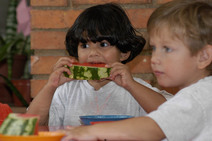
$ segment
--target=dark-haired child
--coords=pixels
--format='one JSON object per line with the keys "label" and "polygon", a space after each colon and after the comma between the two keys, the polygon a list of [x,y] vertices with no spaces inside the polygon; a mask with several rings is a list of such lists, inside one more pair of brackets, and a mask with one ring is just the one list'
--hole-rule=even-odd
{"label": "dark-haired child", "polygon": [[[96,80],[74,80],[66,78],[62,75],[64,71],[70,74],[70,72],[64,65],[72,66],[70,65],[75,61],[67,57],[63,57],[57,62],[53,71],[47,83],[38,95],[33,101],[28,110],[28,113],[38,114],[41,116],[40,120],[40,124],[45,124],[48,120],[48,109],[49,111],[49,126],[66,126],[70,125],[75,126],[80,124],[79,116],[88,115],[119,115],[144,116],[146,113],[144,109],[146,104],[142,105],[143,101],[147,103],[152,103],[152,107],[148,106],[146,111],[148,111],[155,108],[166,100],[161,94],[158,94],[159,90],[151,87],[148,83],[138,78],[134,78],[135,81],[144,85],[143,90],[143,95],[149,95],[146,97],[152,97],[151,93],[156,93],[155,98],[148,98],[138,103],[135,99],[138,97],[136,93],[131,95],[126,89],[118,85],[118,81],[112,81],[108,79]],[[74,57],[79,63],[99,63],[112,64],[117,63],[116,68],[134,59],[142,50],[145,44],[145,39],[136,32],[123,9],[119,6],[115,4],[104,4],[91,7],[82,12],[68,31],[66,37],[66,48],[70,56]],[[161,101],[157,101],[158,98]]]}

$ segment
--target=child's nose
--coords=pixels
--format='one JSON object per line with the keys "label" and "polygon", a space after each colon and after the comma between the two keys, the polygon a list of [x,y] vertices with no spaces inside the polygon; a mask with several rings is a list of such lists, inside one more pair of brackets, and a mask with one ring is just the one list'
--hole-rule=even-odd
{"label": "child's nose", "polygon": [[96,47],[92,48],[91,48],[89,53],[89,57],[90,55],[91,57],[94,56],[99,56],[100,53],[99,52],[98,48],[94,48]]}
{"label": "child's nose", "polygon": [[160,58],[158,53],[152,53],[151,60],[151,64],[159,64],[160,62]]}

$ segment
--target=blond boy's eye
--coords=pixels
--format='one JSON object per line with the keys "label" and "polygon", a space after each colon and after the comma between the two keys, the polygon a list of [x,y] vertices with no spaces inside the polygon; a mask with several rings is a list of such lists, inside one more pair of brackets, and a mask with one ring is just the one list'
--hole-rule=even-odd
{"label": "blond boy's eye", "polygon": [[157,50],[156,49],[156,47],[151,45],[150,44],[150,49],[153,51]]}
{"label": "blond boy's eye", "polygon": [[168,47],[165,46],[164,48],[165,52],[172,52],[172,49]]}

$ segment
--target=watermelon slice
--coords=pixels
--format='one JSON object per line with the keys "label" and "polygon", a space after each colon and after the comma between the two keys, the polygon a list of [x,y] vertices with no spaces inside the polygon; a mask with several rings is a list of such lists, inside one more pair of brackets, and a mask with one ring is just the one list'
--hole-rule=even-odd
{"label": "watermelon slice", "polygon": [[99,80],[103,78],[106,78],[110,76],[110,72],[111,68],[107,68],[106,69],[105,64],[101,64],[87,63],[72,63],[74,64],[70,67],[66,65],[65,67],[69,68],[71,72],[71,75],[68,75],[65,71],[64,74],[65,76],[73,79],[84,80]]}
{"label": "watermelon slice", "polygon": [[39,116],[35,115],[26,114],[22,114],[10,113],[6,119],[5,119],[0,128],[0,134],[7,135],[38,135],[38,126]]}
{"label": "watermelon slice", "polygon": [[6,104],[0,103],[0,127],[1,125],[5,119],[8,115],[8,114],[12,113],[12,110],[8,104]]}

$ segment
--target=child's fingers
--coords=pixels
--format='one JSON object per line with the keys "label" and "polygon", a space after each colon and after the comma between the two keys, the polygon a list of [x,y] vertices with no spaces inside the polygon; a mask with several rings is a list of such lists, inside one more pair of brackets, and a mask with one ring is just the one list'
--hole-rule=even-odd
{"label": "child's fingers", "polygon": [[123,64],[120,64],[116,63],[118,64],[113,64],[114,66],[111,70],[110,75],[110,79],[114,81],[119,85],[125,86],[128,80],[131,80],[132,77],[129,69],[128,66],[127,66]]}
{"label": "child's fingers", "polygon": [[58,69],[60,73],[64,73],[65,72],[69,75],[71,75],[71,71],[66,67],[62,67]]}
{"label": "child's fingers", "polygon": [[[110,75],[114,75],[115,73],[119,73],[123,71],[128,72],[129,70],[129,69],[126,65],[122,64],[113,64],[113,66],[111,70]],[[129,73],[130,73],[130,72],[129,71]]]}
{"label": "child's fingers", "polygon": [[50,75],[49,81],[52,83],[53,83],[53,85],[57,87],[65,83],[66,82],[73,80],[73,79],[66,77],[65,78],[64,72],[66,72],[69,76],[71,74],[70,70],[68,68],[62,67],[60,68],[59,68]]}
{"label": "child's fingers", "polygon": [[117,76],[122,76],[123,72],[121,69],[117,69],[117,68],[112,72],[110,74],[110,79],[114,80]]}
{"label": "child's fingers", "polygon": [[[69,75],[71,74],[70,70],[67,68],[65,67],[61,67],[57,69],[52,72],[51,75],[58,76],[64,75],[62,74],[65,72]],[[64,77],[65,77],[66,76],[64,76]]]}
{"label": "child's fingers", "polygon": [[66,77],[63,73],[65,72],[69,75],[71,75],[72,74],[70,70],[68,68],[64,67],[61,69],[60,68],[60,73],[61,73],[63,74],[61,74],[64,79],[65,77],[65,82],[67,82],[73,80],[72,78]]}
{"label": "child's fingers", "polygon": [[75,59],[71,59],[67,57],[61,57],[56,63],[53,68],[53,71],[61,67],[65,67],[63,66],[66,65],[71,66],[72,63],[77,61],[73,60]]}

